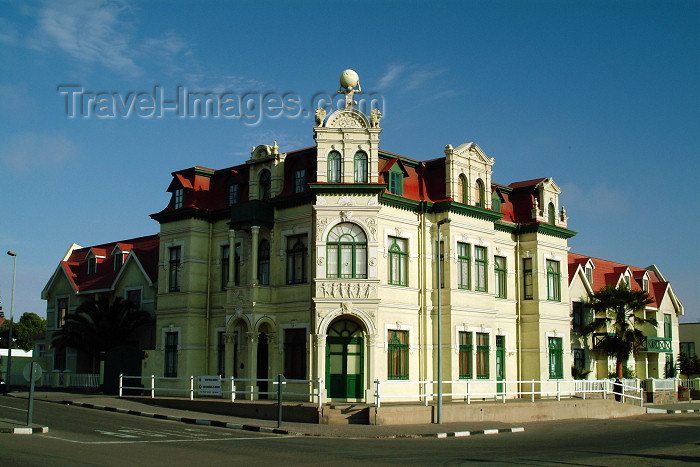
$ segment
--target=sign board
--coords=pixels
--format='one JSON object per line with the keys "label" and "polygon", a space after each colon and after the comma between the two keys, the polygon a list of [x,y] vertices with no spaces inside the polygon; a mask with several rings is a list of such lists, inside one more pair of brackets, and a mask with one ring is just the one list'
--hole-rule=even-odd
{"label": "sign board", "polygon": [[36,382],[41,378],[43,370],[39,364],[35,362],[34,364],[33,373],[32,370],[32,363],[26,364],[23,370],[23,375],[26,381],[29,382],[33,381]]}
{"label": "sign board", "polygon": [[219,375],[213,376],[198,376],[198,395],[203,396],[222,396],[221,379]]}

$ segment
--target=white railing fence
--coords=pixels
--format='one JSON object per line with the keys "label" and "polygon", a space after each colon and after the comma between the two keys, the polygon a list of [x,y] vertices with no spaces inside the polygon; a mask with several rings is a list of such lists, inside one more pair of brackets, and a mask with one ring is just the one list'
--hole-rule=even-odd
{"label": "white railing fence", "polygon": [[[183,395],[192,400],[196,397],[201,397],[197,385],[197,377],[193,376],[179,378],[169,377],[161,377],[153,375],[147,376],[137,376],[119,375],[119,397],[123,396],[124,390],[141,392],[154,399],[158,395]],[[229,396],[232,403],[239,397],[247,395],[251,399],[267,396],[270,400],[277,396],[277,379],[254,379],[229,377],[231,378],[220,378],[221,394]],[[282,396],[284,400],[301,400],[298,398],[305,398],[316,402],[319,408],[323,402],[323,379],[308,380],[294,379],[286,379],[283,383]],[[267,383],[267,390],[261,390],[261,383]],[[125,381],[129,381],[128,386]],[[301,388],[306,388],[306,392]]]}
{"label": "white railing fence", "polygon": [[[468,404],[472,403],[473,399],[499,400],[505,403],[506,399],[527,398],[534,402],[536,398],[555,398],[559,401],[563,398],[577,398],[584,399],[598,393],[605,397],[609,394],[619,395],[621,400],[630,399],[643,403],[643,390],[639,381],[631,380],[617,384],[612,380],[507,380],[499,381],[459,380],[457,381],[442,381],[443,397],[450,398],[452,402],[462,400]],[[429,401],[437,397],[437,381],[431,380],[418,381],[396,380],[375,381],[374,403],[376,407],[381,407],[382,401],[399,400],[403,402],[417,401],[427,406]]]}
{"label": "white railing fence", "polygon": [[692,379],[688,378],[689,379],[680,379],[679,382],[679,386],[680,386],[694,390],[700,390],[700,378],[696,378]]}

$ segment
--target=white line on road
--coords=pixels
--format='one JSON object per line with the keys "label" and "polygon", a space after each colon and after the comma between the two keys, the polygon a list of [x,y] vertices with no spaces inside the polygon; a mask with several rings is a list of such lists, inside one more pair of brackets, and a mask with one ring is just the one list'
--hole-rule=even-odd
{"label": "white line on road", "polygon": [[19,411],[27,412],[27,409],[25,408],[17,408],[8,406],[0,405],[0,407],[5,408],[6,408]]}
{"label": "white line on road", "polygon": [[43,435],[43,437],[78,444],[92,445],[111,444],[132,444],[155,443],[193,442],[218,441],[239,441],[272,440],[299,437],[294,435],[284,436],[270,437],[234,438],[236,437],[224,438],[194,439],[182,439],[160,440],[145,440],[123,441],[82,441],[67,439],[49,435]]}

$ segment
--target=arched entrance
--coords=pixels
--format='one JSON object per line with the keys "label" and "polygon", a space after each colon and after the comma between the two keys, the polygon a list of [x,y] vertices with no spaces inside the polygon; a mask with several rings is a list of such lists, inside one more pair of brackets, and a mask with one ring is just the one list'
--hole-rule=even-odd
{"label": "arched entrance", "polygon": [[363,399],[364,382],[363,378],[364,370],[364,334],[361,326],[356,322],[348,319],[340,318],[328,328],[326,343],[326,390],[329,398],[344,399]]}
{"label": "arched entrance", "polygon": [[257,352],[257,369],[256,374],[258,389],[261,394],[259,395],[259,399],[268,399],[268,394],[262,394],[268,392],[269,388],[268,382],[267,380],[269,376],[268,373],[269,358],[268,347],[268,338],[266,332],[260,332],[258,337]]}

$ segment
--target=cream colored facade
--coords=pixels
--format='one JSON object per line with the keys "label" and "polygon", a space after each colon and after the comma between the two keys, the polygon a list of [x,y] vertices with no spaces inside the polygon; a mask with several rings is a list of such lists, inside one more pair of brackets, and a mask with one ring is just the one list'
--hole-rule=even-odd
{"label": "cream colored facade", "polygon": [[[524,185],[528,223],[510,222],[492,201],[492,196],[499,197],[504,210],[513,213],[516,202],[508,197],[521,187],[495,186],[491,180],[493,161],[474,143],[445,147],[445,158],[437,162],[420,162],[380,151],[380,126],[352,107],[336,111],[315,126],[314,164],[307,164],[308,200],[284,202],[305,193],[285,194],[292,160],[297,153],[279,154],[275,145],[255,147],[247,164],[232,169],[247,185],[248,198],[232,205],[229,211],[194,209],[197,183],[211,191],[223,173],[199,167],[174,174],[172,205],[153,217],[161,223],[156,348],[144,366],[144,373],[184,377],[219,373],[237,379],[237,390],[266,391],[263,379],[272,378],[290,368],[304,369],[295,379],[323,379],[324,399],[372,401],[375,380],[425,381],[437,379],[437,296],[442,293],[443,380],[448,381],[445,391],[463,391],[467,381],[493,391],[500,380],[546,380],[571,377],[570,323],[567,257],[567,239],[576,233],[566,229],[567,218],[559,203],[560,190],[550,178]],[[290,239],[305,239],[303,280],[290,285]],[[449,217],[452,221],[441,226],[445,288],[436,287],[438,221]],[[297,330],[303,330],[303,351],[293,350],[287,340]],[[265,170],[270,172],[269,202],[260,200]],[[551,340],[559,342],[558,367],[553,377]],[[366,180],[356,165],[358,154],[367,156]],[[524,260],[529,260],[528,298],[524,299]],[[260,260],[263,242],[269,242],[269,266]],[[404,185],[400,191],[389,180],[393,169]],[[332,161],[335,153],[341,155],[338,179]],[[445,193],[432,197],[420,195],[423,188]],[[385,394],[403,392],[400,386],[388,386]],[[395,243],[403,245],[398,256],[390,251]],[[269,279],[261,280],[261,270],[269,267]],[[340,238],[355,238],[343,249]],[[553,218],[546,208],[551,204],[556,213]],[[337,237],[344,228],[347,236]]]}

